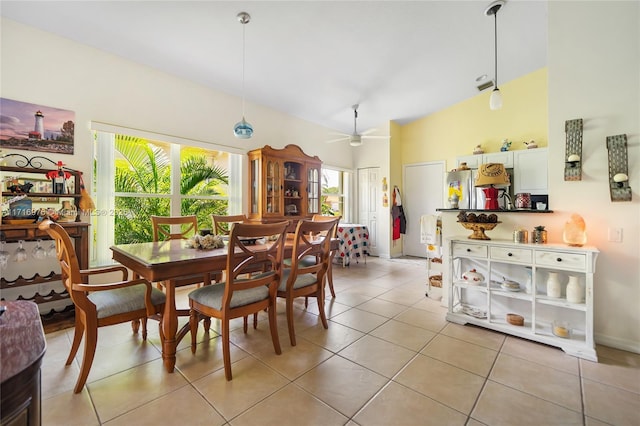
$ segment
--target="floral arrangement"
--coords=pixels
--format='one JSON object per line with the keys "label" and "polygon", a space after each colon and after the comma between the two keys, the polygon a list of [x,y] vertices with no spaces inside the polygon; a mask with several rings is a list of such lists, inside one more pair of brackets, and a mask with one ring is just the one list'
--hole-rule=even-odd
{"label": "floral arrangement", "polygon": [[197,235],[189,239],[187,244],[192,248],[207,250],[224,247],[224,242],[221,236],[208,234],[203,236]]}

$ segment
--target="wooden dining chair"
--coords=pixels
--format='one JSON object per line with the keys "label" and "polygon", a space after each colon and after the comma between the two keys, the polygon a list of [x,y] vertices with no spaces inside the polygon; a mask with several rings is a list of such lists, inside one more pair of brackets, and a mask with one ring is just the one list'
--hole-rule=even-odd
{"label": "wooden dining chair", "polygon": [[238,223],[242,223],[247,221],[247,217],[243,214],[237,215],[217,215],[213,214],[211,215],[213,227],[213,232],[217,235],[229,235],[232,224]]}
{"label": "wooden dining chair", "polygon": [[[267,310],[272,341],[276,355],[281,353],[276,321],[276,292],[282,276],[282,262],[288,221],[269,224],[248,224],[240,223],[233,226],[229,237],[226,273],[224,282],[196,289],[189,294],[190,316],[191,350],[195,354],[198,322],[200,318],[217,318],[221,320],[224,365],[226,380],[232,380],[230,353],[230,320]],[[270,266],[267,271],[259,274],[250,274],[257,267],[262,267],[266,261]],[[249,245],[248,240],[267,237],[264,244]],[[206,333],[210,330],[205,325]]]}
{"label": "wooden dining chair", "polygon": [[[123,266],[115,266],[80,270],[73,244],[69,235],[62,226],[46,219],[38,227],[43,230],[55,241],[57,258],[61,269],[61,279],[75,306],[75,326],[73,342],[66,364],[70,366],[84,337],[84,352],[79,375],[74,390],[78,394],[85,384],[93,362],[97,343],[98,328],[131,321],[135,324],[142,322],[142,336],[145,341],[147,337],[147,317],[159,318],[164,308],[165,294],[161,291],[152,287],[151,283],[143,279],[128,280],[128,270]],[[97,284],[87,284],[89,276],[118,272],[122,274],[122,281]],[[134,327],[134,332],[138,333],[138,328]]]}
{"label": "wooden dining chair", "polygon": [[[327,273],[327,280],[330,292],[333,298],[337,297],[336,296],[333,283],[333,278],[332,274],[333,266],[333,261],[336,254],[336,250],[331,250],[330,255],[330,259],[328,268]],[[332,216],[315,214],[312,218],[313,221],[329,221],[333,220],[337,218],[339,223],[341,216]],[[337,238],[337,230],[338,226],[336,225],[333,229],[333,233],[330,238]]]}
{"label": "wooden dining chair", "polygon": [[[198,230],[197,219],[196,215],[180,216],[162,216],[152,215],[151,220],[153,232],[153,241],[161,241],[175,239],[187,239],[197,234]],[[186,274],[179,278],[172,279],[171,283],[175,288],[190,285],[210,285],[212,280],[217,281],[221,279],[221,272],[217,271],[210,273],[204,274]],[[179,316],[188,316],[190,311],[186,308],[177,310]],[[180,226],[179,231],[174,230],[176,226]],[[158,283],[159,288],[162,283]]]}
{"label": "wooden dining chair", "polygon": [[316,297],[319,313],[324,328],[328,329],[328,325],[324,308],[324,279],[329,266],[331,247],[331,240],[328,236],[334,235],[334,229],[337,225],[339,217],[332,220],[322,221],[302,220],[298,222],[295,233],[291,259],[291,266],[283,269],[283,275],[276,295],[286,299],[286,312],[290,341],[292,346],[296,345],[295,333],[293,319],[293,303],[295,298],[302,297]]}

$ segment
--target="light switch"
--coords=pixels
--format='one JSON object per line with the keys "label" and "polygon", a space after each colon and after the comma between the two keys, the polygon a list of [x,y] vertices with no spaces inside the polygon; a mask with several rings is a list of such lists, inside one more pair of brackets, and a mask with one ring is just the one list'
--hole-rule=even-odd
{"label": "light switch", "polygon": [[608,231],[608,241],[613,242],[622,242],[622,228],[609,228]]}

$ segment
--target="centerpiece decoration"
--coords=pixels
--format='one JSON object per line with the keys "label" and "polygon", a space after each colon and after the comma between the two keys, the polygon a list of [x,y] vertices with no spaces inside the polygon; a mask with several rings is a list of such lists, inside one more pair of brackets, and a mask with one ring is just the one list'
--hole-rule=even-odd
{"label": "centerpiece decoration", "polygon": [[192,248],[205,250],[209,250],[219,248],[223,248],[225,244],[222,236],[209,234],[205,235],[200,235],[196,234],[191,238],[187,241],[187,245]]}
{"label": "centerpiece decoration", "polygon": [[496,214],[491,214],[487,215],[483,213],[479,214],[462,212],[458,216],[458,222],[466,229],[474,231],[468,238],[470,239],[485,240],[491,240],[485,233],[485,230],[491,230],[495,228],[499,222]]}

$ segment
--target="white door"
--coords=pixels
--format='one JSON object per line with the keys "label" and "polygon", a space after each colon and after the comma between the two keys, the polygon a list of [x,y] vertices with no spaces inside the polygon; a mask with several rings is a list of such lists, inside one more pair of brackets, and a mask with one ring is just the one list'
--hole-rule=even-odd
{"label": "white door", "polygon": [[377,248],[378,222],[378,205],[381,203],[379,189],[380,191],[380,183],[379,178],[380,172],[380,168],[368,168],[364,169],[358,169],[358,223],[366,225],[369,232],[369,255],[378,256]]}
{"label": "white door", "polygon": [[423,214],[436,214],[436,208],[443,208],[443,192],[445,172],[445,162],[431,162],[427,163],[413,164],[404,166],[404,172],[402,202],[404,211],[407,221],[406,233],[403,238],[403,255],[422,257],[426,258],[426,246],[420,242],[420,219]]}

